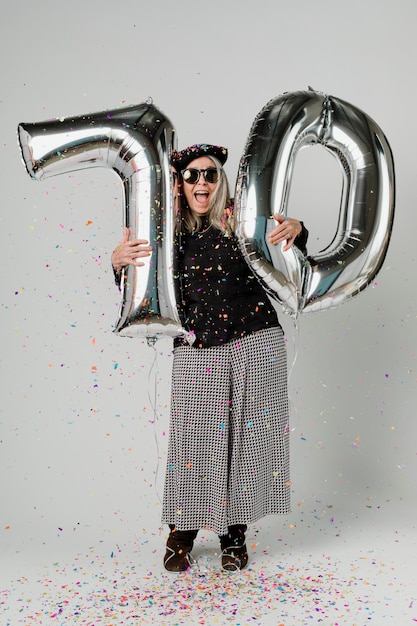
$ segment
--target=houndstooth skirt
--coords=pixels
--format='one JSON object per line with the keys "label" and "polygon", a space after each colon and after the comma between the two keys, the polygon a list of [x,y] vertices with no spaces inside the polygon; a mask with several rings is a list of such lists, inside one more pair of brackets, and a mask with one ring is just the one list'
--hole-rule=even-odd
{"label": "houndstooth skirt", "polygon": [[227,533],[228,526],[236,524],[250,524],[269,514],[286,514],[290,512],[289,443],[289,424],[286,351],[282,328],[274,327],[257,332],[223,345],[202,349],[185,346],[175,347],[172,380],[172,403],[166,475],[164,491],[162,521],[175,526],[179,530],[209,529],[220,535]]}

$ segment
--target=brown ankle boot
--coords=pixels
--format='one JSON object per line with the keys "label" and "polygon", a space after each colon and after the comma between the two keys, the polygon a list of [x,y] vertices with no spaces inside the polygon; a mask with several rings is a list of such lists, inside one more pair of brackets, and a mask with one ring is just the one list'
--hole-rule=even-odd
{"label": "brown ankle boot", "polygon": [[235,571],[243,569],[248,564],[248,555],[245,540],[246,525],[236,525],[228,527],[228,534],[221,536],[220,541],[222,551],[221,560],[223,569],[227,571]]}
{"label": "brown ankle boot", "polygon": [[186,531],[179,531],[172,529],[168,537],[166,545],[166,552],[163,560],[165,569],[172,572],[186,571],[190,567],[189,556],[192,549],[195,537],[197,536],[198,530]]}

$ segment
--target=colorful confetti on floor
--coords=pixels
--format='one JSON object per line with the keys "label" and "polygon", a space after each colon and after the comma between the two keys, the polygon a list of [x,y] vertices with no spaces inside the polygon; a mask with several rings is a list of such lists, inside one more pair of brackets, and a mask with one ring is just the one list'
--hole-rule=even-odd
{"label": "colorful confetti on floor", "polygon": [[131,562],[124,562],[112,553],[106,563],[91,550],[88,554],[75,558],[72,564],[56,564],[43,570],[42,576],[35,579],[31,574],[17,578],[1,591],[0,620],[4,626],[62,625],[66,624],[91,626],[102,625],[111,626],[153,624],[174,626],[191,624],[204,625],[231,624],[238,626],[253,624],[273,624],[277,626],[300,626],[314,624],[360,626],[384,623],[411,624],[417,622],[417,603],[399,580],[395,569],[371,555],[358,555],[357,559],[349,562],[324,554],[315,558],[303,559],[298,556],[292,564],[288,554],[283,563],[274,567],[268,562],[267,567],[250,567],[244,571],[232,574],[221,571],[215,557],[201,557],[192,569],[182,574],[168,574],[161,569],[145,574]]}

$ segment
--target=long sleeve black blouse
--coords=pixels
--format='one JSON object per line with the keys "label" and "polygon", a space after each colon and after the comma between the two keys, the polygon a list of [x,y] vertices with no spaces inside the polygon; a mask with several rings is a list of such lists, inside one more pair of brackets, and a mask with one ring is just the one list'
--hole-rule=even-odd
{"label": "long sleeve black blouse", "polygon": [[[212,226],[200,232],[182,233],[177,269],[181,296],[179,311],[183,326],[189,333],[194,347],[201,348],[224,344],[229,341],[267,327],[279,326],[277,314],[264,289],[252,272],[243,257],[235,235],[227,236]],[[308,232],[302,223],[302,233],[295,239],[295,244],[305,255]],[[174,338],[174,346],[190,343],[184,337]],[[120,274],[115,274],[115,281],[120,287]]]}
{"label": "long sleeve black blouse", "polygon": [[[244,259],[235,236],[227,236],[212,226],[200,232],[185,233],[181,237],[179,268],[181,291],[181,300],[180,311],[184,327],[191,333],[194,340],[193,346],[200,348],[221,345],[231,340],[271,326],[279,326],[277,314],[266,293]],[[304,252],[308,233],[303,225],[303,230],[295,243]],[[175,345],[180,345],[186,342],[182,339],[175,339]]]}

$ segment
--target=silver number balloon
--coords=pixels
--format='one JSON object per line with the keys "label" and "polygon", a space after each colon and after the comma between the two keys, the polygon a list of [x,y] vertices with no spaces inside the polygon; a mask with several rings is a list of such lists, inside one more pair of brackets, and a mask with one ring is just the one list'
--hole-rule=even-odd
{"label": "silver number balloon", "polygon": [[[337,98],[310,90],[284,94],[270,101],[260,112],[254,122],[240,163],[235,195],[238,238],[245,258],[268,293],[281,304],[284,310],[296,318],[299,313],[323,310],[340,304],[358,293],[370,283],[383,263],[391,234],[394,211],[394,168],[391,150],[383,132],[371,118],[352,105]],[[338,225],[332,243],[315,257],[306,257],[294,246],[284,253],[281,245],[275,246],[268,244],[268,234],[277,224],[271,216],[277,213],[286,215],[292,173],[298,150],[318,143],[336,157],[342,168],[343,176],[343,188]]]}
{"label": "silver number balloon", "polygon": [[178,315],[176,285],[174,278],[174,249],[175,225],[169,157],[174,144],[175,134],[171,123],[151,102],[147,102],[139,105],[54,121],[38,123],[21,123],[18,128],[18,135],[24,162],[31,177],[38,180],[51,176],[86,168],[101,166],[111,168],[121,179],[124,199],[124,225],[130,229],[131,237],[145,239],[151,242],[153,249],[150,259],[145,261],[145,267],[137,268],[130,265],[122,275],[122,286],[123,298],[114,332],[122,336],[156,338],[161,335],[175,336],[184,333]]}

